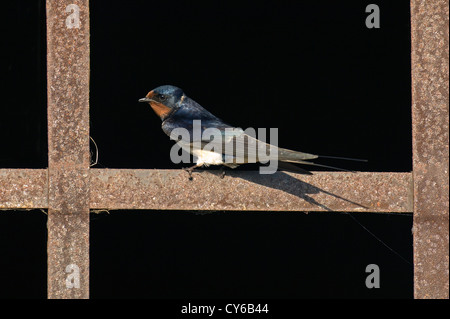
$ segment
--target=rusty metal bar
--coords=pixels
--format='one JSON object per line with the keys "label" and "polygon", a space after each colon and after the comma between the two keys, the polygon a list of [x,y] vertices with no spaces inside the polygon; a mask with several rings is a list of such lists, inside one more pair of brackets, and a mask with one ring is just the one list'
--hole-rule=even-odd
{"label": "rusty metal bar", "polygon": [[[90,174],[90,208],[95,209],[208,210],[299,211],[347,211],[411,213],[413,208],[412,173],[342,173],[338,172],[318,173],[310,176],[279,172],[271,176],[263,176],[251,171],[228,172],[224,179],[220,179],[216,171],[195,172],[193,181],[189,181],[186,172],[179,170],[139,170],[117,169],[91,169]],[[47,170],[0,170],[0,185],[9,185],[0,189],[0,209],[33,208],[47,208]]]}
{"label": "rusty metal bar", "polygon": [[48,96],[48,139],[49,143],[48,196],[48,298],[89,298],[89,292],[89,115],[89,4],[88,0],[71,1],[63,0],[46,0],[47,22],[47,74]]}
{"label": "rusty metal bar", "polygon": [[312,176],[281,172],[271,175],[261,175],[255,171],[228,171],[224,179],[220,179],[216,171],[204,171],[193,174],[193,181],[189,180],[186,172],[179,170],[137,170],[115,169],[92,169],[90,173],[91,197],[90,204],[92,209],[144,209],[167,210],[232,210],[279,211],[341,211],[382,212],[412,212],[412,173],[363,173],[317,172]]}
{"label": "rusty metal bar", "polygon": [[449,56],[449,11],[448,0],[411,0],[412,74],[412,103],[413,137],[414,224],[414,298],[449,298],[449,178],[448,174],[449,162]]}
{"label": "rusty metal bar", "polygon": [[0,209],[23,209],[48,208],[48,178],[46,169],[0,169]]}

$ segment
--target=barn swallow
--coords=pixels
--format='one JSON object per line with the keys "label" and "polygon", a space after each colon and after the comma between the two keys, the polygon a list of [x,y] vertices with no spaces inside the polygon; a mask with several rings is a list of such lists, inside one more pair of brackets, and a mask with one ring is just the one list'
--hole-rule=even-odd
{"label": "barn swallow", "polygon": [[[261,162],[261,155],[248,145],[253,143],[267,150],[275,150],[274,155],[270,159],[282,162],[311,165],[341,170],[335,167],[309,162],[309,160],[320,158],[317,155],[280,148],[261,141],[245,133],[242,129],[231,126],[215,116],[185,94],[182,89],[169,85],[163,85],[152,90],[143,98],[139,99],[139,102],[147,102],[162,121],[162,129],[169,137],[175,129],[182,127],[188,130],[190,137],[188,141],[177,140],[181,147],[189,152],[197,158],[196,165],[186,168],[191,178],[192,171],[198,167],[213,165],[221,165],[234,168],[241,164]],[[213,142],[210,136],[205,137],[203,133],[208,128],[218,129],[222,136],[220,143],[222,147],[205,150],[205,145]],[[196,139],[193,133],[195,120],[201,120],[201,128],[200,140]],[[326,156],[319,156],[325,158],[331,158],[357,160],[346,158]],[[228,143],[233,143],[236,147],[227,148]],[[289,171],[294,165],[286,166]],[[264,158],[267,162],[267,151]],[[215,150],[220,149],[220,153]],[[241,152],[238,150],[246,150]]]}

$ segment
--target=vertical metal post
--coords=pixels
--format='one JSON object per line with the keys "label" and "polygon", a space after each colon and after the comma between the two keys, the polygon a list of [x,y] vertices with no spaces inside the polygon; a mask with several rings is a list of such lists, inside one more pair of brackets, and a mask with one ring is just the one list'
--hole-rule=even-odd
{"label": "vertical metal post", "polygon": [[89,0],[65,1],[46,0],[47,24],[47,67],[48,101],[49,184],[48,201],[49,208],[48,221],[48,298],[89,298],[89,127]]}
{"label": "vertical metal post", "polygon": [[412,75],[413,155],[414,207],[414,298],[449,298],[449,177],[448,173],[449,165],[449,43],[449,11],[448,0],[411,0]]}

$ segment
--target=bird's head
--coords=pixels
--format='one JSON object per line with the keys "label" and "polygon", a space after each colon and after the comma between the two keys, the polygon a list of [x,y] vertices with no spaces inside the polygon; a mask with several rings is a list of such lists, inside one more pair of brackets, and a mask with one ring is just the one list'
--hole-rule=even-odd
{"label": "bird's head", "polygon": [[180,88],[173,86],[169,85],[165,85],[156,88],[152,90],[147,94],[145,98],[139,99],[139,102],[148,102],[154,111],[163,121],[180,107],[180,105],[183,99],[184,93]]}

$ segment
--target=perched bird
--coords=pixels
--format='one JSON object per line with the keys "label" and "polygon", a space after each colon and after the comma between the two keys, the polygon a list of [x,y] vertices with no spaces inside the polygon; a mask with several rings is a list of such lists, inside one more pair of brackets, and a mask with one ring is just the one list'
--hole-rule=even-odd
{"label": "perched bird", "polygon": [[[196,102],[185,95],[181,88],[169,85],[163,85],[152,90],[143,98],[139,99],[139,102],[148,102],[154,111],[162,121],[162,129],[169,137],[175,129],[184,128],[189,132],[189,139],[177,139],[179,146],[189,152],[197,158],[195,165],[186,169],[190,176],[195,168],[203,166],[216,165],[222,165],[233,168],[246,163],[266,162],[272,160],[280,162],[311,165],[341,170],[343,169],[319,164],[308,161],[319,157],[318,155],[300,152],[277,147],[259,140],[239,128],[231,126],[209,112]],[[208,128],[213,128],[221,134],[220,138],[204,134]],[[297,166],[288,164],[280,165],[288,170],[296,170]],[[195,134],[195,120],[200,120],[199,133]],[[342,158],[327,156],[320,157],[353,160],[357,159]],[[304,173],[311,174],[310,172],[298,169]]]}

